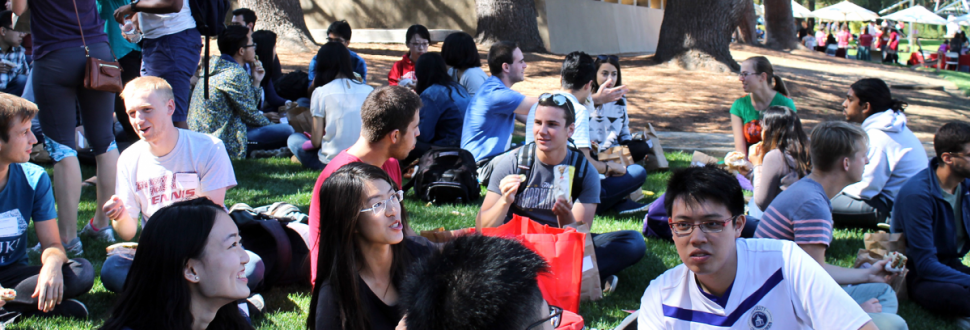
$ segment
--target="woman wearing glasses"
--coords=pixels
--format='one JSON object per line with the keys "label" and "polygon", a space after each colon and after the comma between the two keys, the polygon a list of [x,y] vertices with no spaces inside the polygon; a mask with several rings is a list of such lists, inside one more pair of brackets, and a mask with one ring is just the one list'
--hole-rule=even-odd
{"label": "woman wearing glasses", "polygon": [[747,95],[736,100],[730,110],[731,125],[734,138],[735,151],[747,155],[749,146],[761,141],[761,122],[763,115],[763,111],[772,106],[785,106],[797,112],[794,102],[789,97],[789,93],[781,77],[774,75],[772,65],[763,55],[749,58],[741,63],[741,70],[739,76],[744,91]]}
{"label": "woman wearing glasses", "polygon": [[422,237],[405,237],[404,229],[407,225],[407,216],[401,204],[403,193],[382,169],[362,163],[351,163],[341,168],[325,181],[320,191],[319,218],[329,220],[320,222],[320,234],[315,244],[319,244],[319,257],[316,265],[317,273],[307,321],[308,329],[394,329],[401,321],[404,312],[398,305],[398,289],[406,271],[415,259],[430,255],[433,250],[431,243]]}
{"label": "woman wearing glasses", "polygon": [[430,40],[430,34],[427,28],[422,25],[416,24],[409,27],[406,32],[406,44],[409,51],[403,55],[402,59],[394,63],[388,74],[387,78],[389,85],[399,85],[410,88],[414,88],[416,84],[415,69],[415,64],[420,56],[428,51]]}

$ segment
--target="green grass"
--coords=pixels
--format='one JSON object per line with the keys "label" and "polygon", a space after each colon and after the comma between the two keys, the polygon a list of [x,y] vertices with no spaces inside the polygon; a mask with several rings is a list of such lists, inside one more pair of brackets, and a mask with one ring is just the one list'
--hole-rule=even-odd
{"label": "green grass", "polygon": [[964,95],[970,96],[970,73],[947,70],[937,70],[937,74],[941,75],[947,80],[952,82],[957,85],[959,89],[963,91]]}
{"label": "green grass", "polygon": [[[239,185],[228,192],[227,204],[242,202],[255,206],[269,204],[276,201],[285,201],[299,206],[306,212],[317,173],[280,159],[233,161]],[[580,310],[589,328],[608,329],[614,327],[626,316],[625,310],[638,309],[640,298],[649,282],[664,271],[681,263],[672,243],[656,239],[646,239],[648,253],[639,263],[619,274],[618,291],[600,301],[583,303]],[[264,317],[254,320],[258,329],[301,329],[305,323],[310,299],[308,286],[292,286],[263,292],[269,312]],[[477,206],[441,206],[429,207],[409,193],[405,202],[414,230],[428,230],[441,227],[452,229],[474,226],[474,217],[478,210]],[[79,298],[91,310],[91,318],[82,322],[63,319],[27,320],[8,329],[89,329],[99,326],[107,316],[116,297],[104,289],[98,276],[91,292]],[[841,265],[851,265],[858,249],[863,247],[862,239],[864,231],[857,229],[836,229],[834,242],[828,253],[828,262]],[[901,303],[899,314],[907,320],[911,329],[953,329],[952,320],[936,316],[907,300]],[[595,218],[593,232],[602,232],[618,230],[642,230],[642,215],[621,217],[614,214]],[[643,201],[650,202],[663,191],[671,173],[665,171],[650,174],[643,188],[656,193]],[[91,261],[98,273],[105,256],[105,244],[86,240],[84,257]],[[79,217],[81,225],[93,215],[95,207],[95,193],[93,188],[84,188]],[[677,152],[667,154],[671,168],[682,168],[689,164],[690,154]],[[85,176],[93,175],[93,167],[86,166],[82,168]],[[36,242],[36,237],[31,236],[31,243]],[[34,256],[31,262],[38,263]]]}

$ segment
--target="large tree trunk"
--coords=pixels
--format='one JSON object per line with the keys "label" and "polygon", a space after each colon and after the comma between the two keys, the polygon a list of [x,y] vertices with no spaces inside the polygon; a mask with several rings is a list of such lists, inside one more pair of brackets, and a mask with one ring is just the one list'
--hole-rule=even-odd
{"label": "large tree trunk", "polygon": [[731,55],[729,46],[731,35],[737,25],[739,16],[744,8],[743,2],[752,0],[688,0],[668,1],[661,27],[657,51],[654,57],[657,62],[674,64],[689,70],[700,69],[722,72],[737,71],[740,67]]}
{"label": "large tree trunk", "polygon": [[305,52],[316,48],[314,40],[310,34],[305,22],[302,8],[299,1],[291,0],[237,0],[240,8],[248,8],[254,11],[258,18],[254,30],[269,30],[277,33],[277,48],[294,52]]}
{"label": "large tree trunk", "polygon": [[796,33],[796,26],[792,11],[791,0],[764,0],[765,12],[765,20],[766,40],[765,45],[769,48],[780,50],[789,50],[797,48],[798,44]]}
{"label": "large tree trunk", "polygon": [[545,48],[538,31],[537,14],[534,0],[476,0],[478,23],[476,37],[477,42],[487,45],[499,41],[513,41],[518,43],[519,48],[523,51],[544,52]]}
{"label": "large tree trunk", "polygon": [[744,0],[741,4],[741,13],[738,20],[738,42],[740,43],[752,45],[758,45],[757,33],[756,29],[757,25],[757,14],[756,14],[753,1],[749,0]]}

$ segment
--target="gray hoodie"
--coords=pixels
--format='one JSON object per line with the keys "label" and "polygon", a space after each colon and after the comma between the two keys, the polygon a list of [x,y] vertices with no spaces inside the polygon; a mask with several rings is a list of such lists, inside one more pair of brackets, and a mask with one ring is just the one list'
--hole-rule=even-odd
{"label": "gray hoodie", "polygon": [[905,115],[891,110],[886,110],[868,117],[862,124],[862,129],[867,133],[869,141],[869,147],[867,155],[869,159],[869,164],[865,166],[862,180],[843,189],[843,192],[851,196],[868,200],[880,194],[884,195],[894,201],[896,195],[905,182],[912,176],[928,166],[928,158],[922,144],[908,127]]}

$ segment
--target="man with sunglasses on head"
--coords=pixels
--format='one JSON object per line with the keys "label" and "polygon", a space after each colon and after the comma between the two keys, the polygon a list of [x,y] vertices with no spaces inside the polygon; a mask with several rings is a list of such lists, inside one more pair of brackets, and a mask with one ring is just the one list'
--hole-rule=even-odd
{"label": "man with sunglasses on head", "polygon": [[642,297],[637,323],[640,330],[675,329],[877,329],[868,316],[811,257],[791,242],[778,240],[742,239],[740,235],[746,221],[742,189],[734,176],[721,169],[706,166],[688,168],[675,172],[669,182],[663,203],[670,212],[669,224],[677,252],[683,263],[667,271],[652,281]]}
{"label": "man with sunglasses on head", "polygon": [[[597,205],[600,201],[600,178],[582,153],[568,148],[567,141],[575,129],[575,111],[565,95],[547,93],[540,96],[534,116],[532,131],[535,141],[522,147],[502,155],[494,160],[494,168],[485,199],[476,220],[476,226],[479,230],[485,227],[497,227],[510,220],[514,214],[528,218],[538,223],[555,227],[575,226],[584,222],[593,228],[593,220]],[[604,290],[609,292],[615,289],[617,279],[614,275],[639,261],[645,253],[646,247],[642,235],[635,231],[619,231],[603,234],[592,234],[600,275],[605,282]],[[556,166],[567,166],[572,168],[571,187],[562,190],[570,191],[568,196],[560,192],[554,183],[557,179]],[[533,157],[519,157],[530,153]],[[520,163],[530,159],[533,163]]]}
{"label": "man with sunglasses on head", "polygon": [[907,329],[906,322],[896,314],[898,306],[896,294],[887,283],[891,274],[884,269],[887,260],[880,261],[868,268],[846,268],[826,263],[825,259],[826,251],[833,239],[833,220],[830,199],[836,195],[846,186],[861,180],[864,167],[868,162],[866,133],[858,127],[844,122],[825,122],[818,125],[811,133],[810,153],[813,167],[812,172],[779,194],[766,209],[755,233],[755,238],[769,238],[794,242],[822,267],[839,285],[845,285],[844,289],[870,316],[880,330]]}

